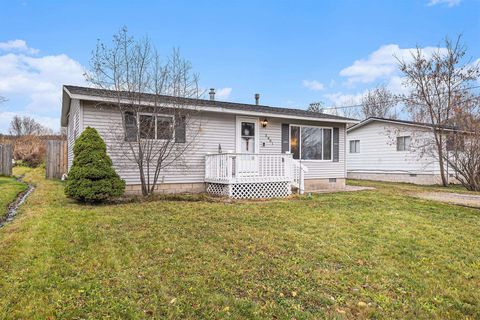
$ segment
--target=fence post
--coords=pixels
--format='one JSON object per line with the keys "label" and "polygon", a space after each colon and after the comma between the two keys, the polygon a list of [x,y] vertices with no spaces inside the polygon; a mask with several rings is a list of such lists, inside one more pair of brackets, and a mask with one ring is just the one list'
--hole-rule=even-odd
{"label": "fence post", "polygon": [[47,140],[46,157],[46,166],[45,164],[46,172],[46,179],[60,179],[65,172],[66,174],[67,168],[66,143],[66,141],[62,140]]}
{"label": "fence post", "polygon": [[13,157],[12,146],[11,144],[0,144],[0,175],[7,176],[11,176],[12,174],[12,161]]}

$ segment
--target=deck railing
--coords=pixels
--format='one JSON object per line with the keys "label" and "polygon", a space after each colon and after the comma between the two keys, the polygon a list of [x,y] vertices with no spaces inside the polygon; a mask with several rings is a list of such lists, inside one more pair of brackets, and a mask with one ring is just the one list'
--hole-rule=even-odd
{"label": "deck railing", "polygon": [[235,183],[275,182],[280,181],[289,181],[302,192],[303,190],[303,174],[307,169],[297,161],[293,159],[291,154],[257,154],[235,153],[222,153],[220,154],[210,154],[206,155],[205,177],[205,182],[230,184]]}

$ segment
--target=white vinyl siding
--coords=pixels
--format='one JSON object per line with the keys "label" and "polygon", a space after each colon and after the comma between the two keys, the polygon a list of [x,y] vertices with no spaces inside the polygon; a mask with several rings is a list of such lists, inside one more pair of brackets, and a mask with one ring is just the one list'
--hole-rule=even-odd
{"label": "white vinyl siding", "polygon": [[[339,161],[335,162],[330,160],[325,161],[311,160],[301,160],[302,165],[306,166],[309,170],[305,175],[305,179],[317,179],[340,178],[346,178],[346,161],[345,154],[346,128],[345,124],[339,123],[320,122],[314,121],[301,121],[292,119],[268,118],[268,124],[266,128],[260,127],[260,153],[281,153],[281,124],[299,125],[329,128],[338,127],[339,129]],[[266,147],[264,147],[262,142],[272,142],[270,143],[266,143]]]}
{"label": "white vinyl siding", "polygon": [[80,122],[80,118],[81,118],[80,114],[81,112],[80,101],[76,99],[71,99],[70,111],[68,116],[67,135],[67,159],[68,171],[73,163],[73,147],[75,141],[81,133],[82,130]]}
{"label": "white vinyl siding", "polygon": [[[436,174],[439,172],[438,163],[434,158],[421,154],[413,150],[401,152],[397,152],[397,137],[412,136],[411,127],[406,125],[392,124],[380,122],[372,122],[357,129],[348,132],[348,140],[361,140],[361,153],[348,153],[347,158],[347,169],[349,173],[366,173],[427,174]],[[425,134],[433,134],[426,131]]]}
{"label": "white vinyl siding", "polygon": [[[227,114],[211,112],[203,112],[196,115],[196,122],[202,126],[192,148],[185,154],[183,163],[175,167],[169,167],[161,175],[160,180],[166,183],[192,183],[204,181],[205,157],[206,153],[218,153],[219,144],[223,152],[234,152],[236,148],[236,116],[232,114]],[[281,127],[282,123],[290,124],[340,128],[339,133],[339,162],[328,161],[302,160],[302,164],[308,167],[309,171],[304,178],[309,179],[346,178],[345,147],[345,124],[324,122],[291,120],[293,119],[268,118],[268,123],[266,127],[259,126],[259,153],[281,153]],[[125,151],[115,146],[118,137],[124,138],[124,134],[121,123],[121,113],[113,107],[106,107],[98,108],[91,104],[84,103],[83,119],[84,127],[89,126],[96,128],[107,144],[107,151],[111,158],[118,173],[129,184],[140,184],[138,170],[135,163],[125,158]],[[187,142],[190,134],[187,131]]]}
{"label": "white vinyl siding", "polygon": [[[194,121],[201,124],[201,128],[193,146],[184,154],[183,161],[178,161],[178,165],[168,167],[161,175],[159,180],[168,183],[185,183],[204,182],[204,177],[205,155],[208,153],[217,153],[219,144],[224,152],[235,150],[235,116],[216,113],[208,113],[208,117],[204,114],[199,114]],[[140,184],[138,168],[134,162],[125,157],[126,151],[116,146],[118,137],[124,137],[121,121],[122,121],[120,112],[114,108],[97,108],[93,106],[84,107],[84,120],[85,126],[90,126],[95,127],[107,144],[107,151],[111,158],[117,172],[125,180],[127,184]],[[187,142],[189,138],[189,134],[187,131]]]}

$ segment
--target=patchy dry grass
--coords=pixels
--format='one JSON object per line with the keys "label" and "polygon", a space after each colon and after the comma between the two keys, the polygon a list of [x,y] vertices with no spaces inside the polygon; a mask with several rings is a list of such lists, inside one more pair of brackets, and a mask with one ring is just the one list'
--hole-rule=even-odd
{"label": "patchy dry grass", "polygon": [[14,178],[10,177],[6,177],[0,176],[0,219],[1,221],[6,211],[9,204],[14,201],[18,194],[26,190],[27,189],[27,185],[21,182],[17,182]]}
{"label": "patchy dry grass", "polygon": [[37,189],[27,201],[16,220],[0,231],[0,318],[189,318],[193,319],[246,318],[290,319],[337,318],[480,318],[480,211],[408,197],[409,185],[376,184],[377,190],[348,193],[327,194],[263,202],[153,201],[138,203],[96,206],[79,205],[64,198],[62,183],[42,180],[40,171],[27,172],[26,179],[37,183]]}
{"label": "patchy dry grass", "polygon": [[477,195],[480,195],[480,192],[470,191],[466,189],[466,188],[459,184],[454,185],[450,185],[447,187],[443,187],[439,185],[416,185],[408,183],[402,183],[386,182],[367,180],[357,180],[349,179],[346,184],[357,186],[366,186],[382,188],[393,188],[396,190],[406,194],[411,194],[417,192],[446,192]]}

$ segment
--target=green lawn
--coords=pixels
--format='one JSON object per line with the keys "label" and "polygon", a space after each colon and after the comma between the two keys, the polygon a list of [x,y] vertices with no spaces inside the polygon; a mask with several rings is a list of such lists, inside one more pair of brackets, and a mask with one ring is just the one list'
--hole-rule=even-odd
{"label": "green lawn", "polygon": [[64,197],[62,183],[43,180],[41,171],[27,173],[26,179],[37,183],[37,188],[23,207],[17,219],[0,230],[0,318],[81,319],[88,318],[229,319],[252,318],[257,319],[380,318],[441,319],[480,318],[480,211],[408,197],[411,185],[377,184],[377,190],[348,193],[325,194],[286,200],[246,202],[192,201],[158,201],[117,205],[87,206],[75,204]]}
{"label": "green lawn", "polygon": [[2,219],[6,211],[7,207],[11,202],[15,200],[16,196],[23,191],[27,190],[27,185],[21,182],[17,182],[14,178],[8,177],[0,176],[0,222]]}

